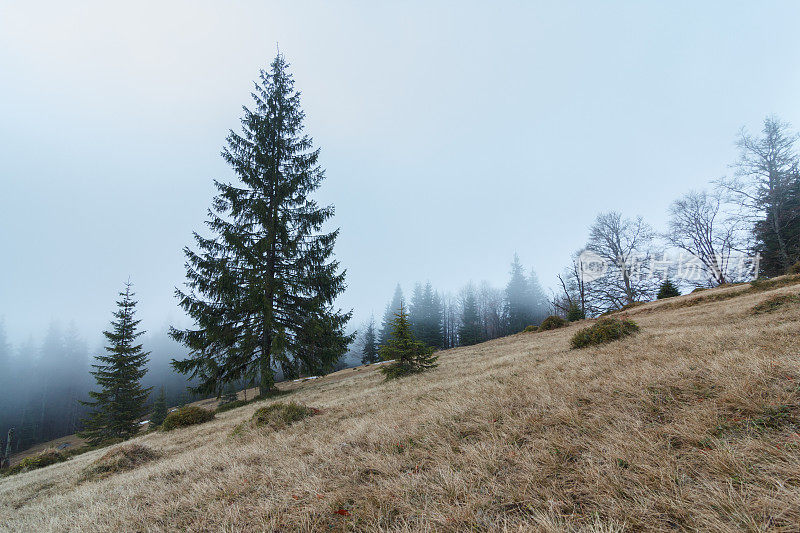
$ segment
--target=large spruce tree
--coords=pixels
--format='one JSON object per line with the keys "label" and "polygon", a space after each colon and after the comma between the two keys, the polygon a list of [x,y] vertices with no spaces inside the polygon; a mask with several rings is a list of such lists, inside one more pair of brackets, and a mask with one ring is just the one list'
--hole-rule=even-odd
{"label": "large spruce tree", "polygon": [[351,315],[333,308],[333,299],[345,289],[344,272],[339,272],[338,262],[331,259],[338,230],[325,234],[321,227],[334,214],[333,206],[321,207],[309,196],[320,186],[325,174],[318,162],[319,150],[313,148],[312,139],[304,133],[304,113],[285,59],[279,52],[267,72],[262,70],[253,93],[254,108],[244,108],[241,133],[230,132],[222,155],[237,176],[237,183],[214,182],[218,190],[206,224],[214,235],[208,238],[195,233],[197,251],[186,248],[187,291],[176,290],[181,305],[195,321],[195,327],[183,330],[171,329],[171,336],[191,349],[187,359],[172,362],[177,370],[199,378],[195,392],[220,394],[223,384],[258,372],[261,395],[274,388],[274,369],[281,368],[285,373],[330,368],[330,362],[342,356],[350,339],[342,329]]}
{"label": "large spruce tree", "polygon": [[788,266],[800,262],[800,169],[795,168],[779,198],[776,202],[780,204],[777,208],[767,211],[764,219],[759,220],[755,223],[753,231],[755,239],[755,251],[760,254],[760,268],[762,275],[773,276],[784,274],[788,272]]}
{"label": "large spruce tree", "polygon": [[144,352],[141,344],[136,344],[136,339],[146,332],[136,330],[140,320],[135,319],[135,306],[137,302],[133,299],[132,284],[128,282],[117,303],[118,309],[114,314],[111,330],[102,332],[109,343],[105,348],[106,354],[96,356],[97,364],[92,365],[95,370],[91,372],[101,390],[88,393],[93,401],[81,402],[94,409],[84,424],[85,429],[79,434],[94,444],[110,439],[120,438],[125,439],[136,435],[139,430],[139,418],[146,413],[145,403],[151,389],[142,387],[141,380],[147,371],[145,367],[150,352]]}

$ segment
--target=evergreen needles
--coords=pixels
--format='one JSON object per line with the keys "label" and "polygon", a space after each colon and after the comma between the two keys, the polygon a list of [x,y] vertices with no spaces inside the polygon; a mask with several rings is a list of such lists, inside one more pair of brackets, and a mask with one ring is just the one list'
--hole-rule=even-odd
{"label": "evergreen needles", "polygon": [[101,390],[88,393],[94,401],[82,402],[94,409],[85,423],[85,429],[79,434],[94,445],[110,439],[127,439],[137,434],[139,430],[139,418],[146,412],[145,403],[151,389],[142,387],[140,381],[147,371],[145,367],[149,353],[142,350],[142,344],[136,344],[136,339],[145,333],[136,329],[140,321],[135,319],[135,306],[137,302],[133,299],[132,284],[128,282],[117,303],[118,309],[114,314],[115,319],[111,323],[111,331],[105,331],[104,335],[109,343],[105,348],[107,354],[96,356],[97,362],[91,372]]}
{"label": "evergreen needles", "polygon": [[407,313],[402,303],[393,320],[391,334],[385,345],[381,346],[380,353],[383,360],[387,361],[392,360],[393,362],[383,366],[381,370],[388,380],[424,371],[436,367],[438,357],[433,355],[433,349],[416,340],[411,331]]}
{"label": "evergreen needles", "polygon": [[150,427],[155,428],[160,427],[168,414],[166,400],[166,395],[164,387],[161,387],[159,395],[154,402],[153,411],[150,420]]}
{"label": "evergreen needles", "polygon": [[185,248],[187,291],[176,290],[180,305],[196,321],[193,329],[171,329],[171,336],[191,349],[188,358],[172,363],[177,370],[199,379],[194,392],[220,394],[225,384],[243,377],[259,376],[260,395],[267,395],[274,387],[274,373],[279,367],[285,377],[329,372],[353,339],[343,331],[350,314],[333,309],[333,300],[345,289],[344,274],[332,256],[338,230],[326,233],[320,229],[334,214],[333,206],[321,207],[310,197],[325,177],[310,137],[303,133],[304,113],[300,106],[300,97],[283,56],[278,53],[268,72],[262,71],[253,93],[254,108],[244,108],[241,133],[230,132],[222,155],[237,177],[236,183],[215,182],[218,192],[206,223],[213,236],[194,234],[197,250]]}

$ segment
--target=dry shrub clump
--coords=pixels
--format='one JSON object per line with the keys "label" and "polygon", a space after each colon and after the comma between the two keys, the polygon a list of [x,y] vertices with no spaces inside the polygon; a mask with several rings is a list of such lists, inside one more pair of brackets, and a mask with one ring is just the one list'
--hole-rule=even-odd
{"label": "dry shrub clump", "polygon": [[169,431],[178,428],[207,422],[215,418],[214,412],[192,405],[187,405],[169,414],[162,424],[162,431]]}
{"label": "dry shrub clump", "polygon": [[750,311],[754,314],[762,314],[776,311],[781,308],[791,304],[800,302],[800,295],[794,294],[780,294],[765,299],[754,306]]}
{"label": "dry shrub clump", "polygon": [[69,456],[53,448],[48,448],[34,456],[26,457],[17,465],[3,472],[3,475],[10,475],[34,470],[67,460]]}
{"label": "dry shrub clump", "polygon": [[541,331],[553,330],[567,326],[569,323],[568,321],[560,317],[555,315],[551,315],[544,319],[540,325],[538,329]]}
{"label": "dry shrub clump", "polygon": [[152,460],[159,458],[160,454],[148,447],[138,444],[132,443],[111,450],[83,470],[81,480],[92,480],[101,479],[112,475],[116,473],[132,470],[137,467]]}
{"label": "dry shrub clump", "polygon": [[266,426],[276,430],[282,429],[290,425],[295,422],[316,414],[317,410],[294,402],[286,403],[279,402],[257,409],[252,418],[252,422],[255,427],[262,427]]}
{"label": "dry shrub clump", "polygon": [[607,343],[627,336],[639,331],[638,325],[633,321],[629,319],[621,319],[609,317],[605,317],[598,320],[594,325],[581,329],[572,337],[571,342],[572,348],[581,348],[589,346]]}
{"label": "dry shrub clump", "polygon": [[523,332],[527,333],[531,333],[539,331],[539,327],[534,325],[529,325],[524,328]]}

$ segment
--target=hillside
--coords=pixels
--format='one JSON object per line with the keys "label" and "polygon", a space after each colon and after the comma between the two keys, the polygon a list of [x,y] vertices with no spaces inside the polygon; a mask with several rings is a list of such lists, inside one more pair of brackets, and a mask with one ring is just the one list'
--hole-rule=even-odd
{"label": "hillside", "polygon": [[156,458],[130,471],[95,481],[82,481],[82,471],[106,451],[96,450],[44,469],[0,479],[0,528],[10,531],[168,531],[487,530],[596,531],[697,529],[715,531],[748,530],[795,531],[800,521],[800,306],[795,299],[754,311],[766,299],[798,293],[797,279],[784,278],[782,282],[757,288],[737,285],[638,306],[626,312],[642,328],[638,335],[600,347],[569,350],[569,337],[591,320],[548,332],[519,334],[475,346],[442,351],[436,371],[384,384],[375,366],[300,384],[280,401],[291,400],[319,409],[319,413],[280,431],[249,429],[230,434],[264,402],[225,412],[207,424],[139,437],[133,441],[154,451]]}

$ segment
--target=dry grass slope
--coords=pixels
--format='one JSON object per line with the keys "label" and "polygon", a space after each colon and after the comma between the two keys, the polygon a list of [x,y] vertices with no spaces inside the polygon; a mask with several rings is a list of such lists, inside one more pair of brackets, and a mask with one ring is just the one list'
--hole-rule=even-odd
{"label": "dry grass slope", "polygon": [[384,384],[375,366],[302,384],[292,393],[292,400],[321,410],[278,431],[255,428],[234,439],[229,433],[271,400],[221,413],[209,423],[141,436],[132,442],[156,451],[158,458],[97,481],[80,481],[81,472],[108,450],[92,452],[42,469],[0,480],[0,528],[10,531],[427,531],[615,531],[619,530],[796,531],[800,522],[800,376],[800,304],[790,303],[771,313],[753,314],[752,309],[767,298],[798,293],[797,279],[755,290],[734,286],[642,305],[627,311],[642,329],[638,334],[602,346],[570,351],[569,338],[589,321],[535,335],[523,334],[441,353],[437,370]]}

